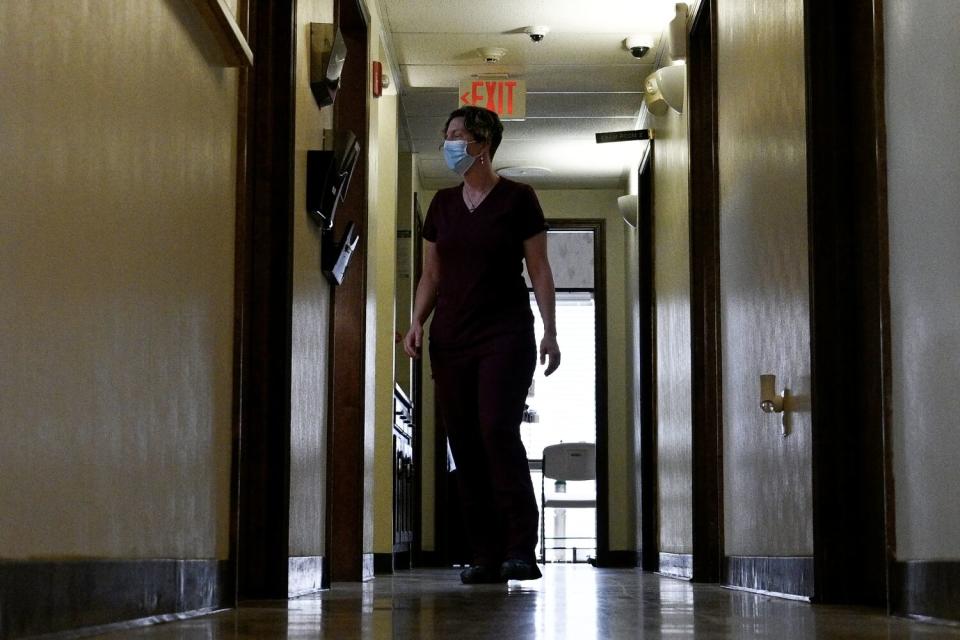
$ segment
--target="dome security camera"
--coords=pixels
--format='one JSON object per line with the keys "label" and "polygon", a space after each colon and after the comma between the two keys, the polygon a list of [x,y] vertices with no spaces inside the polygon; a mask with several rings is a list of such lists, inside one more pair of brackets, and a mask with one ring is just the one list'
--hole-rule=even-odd
{"label": "dome security camera", "polygon": [[653,45],[653,39],[647,36],[633,35],[624,39],[624,48],[630,51],[631,55],[636,58],[641,58],[647,54]]}
{"label": "dome security camera", "polygon": [[549,26],[544,26],[530,26],[525,28],[524,31],[534,43],[538,43],[542,41],[550,30]]}

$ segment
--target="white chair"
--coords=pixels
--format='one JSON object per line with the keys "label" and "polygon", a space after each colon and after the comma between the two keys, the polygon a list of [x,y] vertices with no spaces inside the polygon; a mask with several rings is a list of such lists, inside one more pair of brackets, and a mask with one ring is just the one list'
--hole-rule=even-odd
{"label": "white chair", "polygon": [[[581,539],[577,537],[554,536],[550,538],[546,538],[546,512],[548,508],[559,509],[596,508],[595,492],[592,499],[546,498],[546,479],[565,482],[591,481],[596,479],[596,444],[583,442],[552,444],[543,449],[542,463],[541,500],[542,507],[541,524],[541,562],[546,562],[547,540],[555,542]],[[566,549],[572,547],[564,546],[551,546],[550,549]],[[576,562],[577,547],[573,546],[573,557]],[[596,538],[593,537],[594,544],[588,548],[596,549]]]}

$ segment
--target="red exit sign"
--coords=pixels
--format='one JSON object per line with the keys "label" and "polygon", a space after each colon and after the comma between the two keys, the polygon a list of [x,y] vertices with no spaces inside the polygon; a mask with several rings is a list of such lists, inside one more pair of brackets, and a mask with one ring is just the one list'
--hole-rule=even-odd
{"label": "red exit sign", "polygon": [[510,120],[520,120],[525,118],[526,94],[525,81],[516,79],[492,79],[477,78],[460,82],[460,90],[459,107],[471,105],[485,108],[495,112],[503,119]]}

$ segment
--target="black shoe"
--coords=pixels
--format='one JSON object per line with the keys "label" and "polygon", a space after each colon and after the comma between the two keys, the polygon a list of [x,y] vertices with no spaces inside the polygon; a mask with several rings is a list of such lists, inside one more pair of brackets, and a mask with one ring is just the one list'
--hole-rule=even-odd
{"label": "black shoe", "polygon": [[503,562],[500,568],[500,576],[504,581],[509,580],[532,580],[541,578],[542,575],[536,563],[522,560],[508,560]]}
{"label": "black shoe", "polygon": [[500,572],[491,567],[480,565],[475,565],[464,569],[460,574],[460,579],[463,584],[500,584],[505,583],[507,579],[502,577]]}

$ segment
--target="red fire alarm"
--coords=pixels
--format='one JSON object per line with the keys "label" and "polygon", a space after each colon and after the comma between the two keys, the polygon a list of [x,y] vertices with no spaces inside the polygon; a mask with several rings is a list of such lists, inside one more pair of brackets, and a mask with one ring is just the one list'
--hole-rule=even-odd
{"label": "red fire alarm", "polygon": [[379,97],[382,95],[383,85],[382,78],[383,80],[382,65],[381,61],[372,61],[372,93],[374,97]]}

